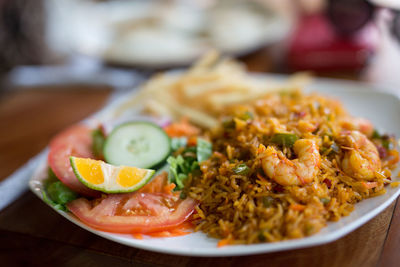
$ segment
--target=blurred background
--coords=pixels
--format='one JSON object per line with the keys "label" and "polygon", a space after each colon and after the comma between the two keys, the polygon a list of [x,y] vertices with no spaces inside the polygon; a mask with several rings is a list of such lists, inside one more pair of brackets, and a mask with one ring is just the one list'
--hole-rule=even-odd
{"label": "blurred background", "polygon": [[249,59],[258,63],[250,66],[252,70],[288,73],[307,69],[321,76],[353,77],[396,84],[400,84],[397,73],[400,68],[400,18],[400,1],[392,0],[189,0],[114,0],[110,1],[90,0],[2,0],[0,6],[0,71],[2,79],[2,90],[14,87],[72,83],[109,85],[114,88],[129,88],[140,79],[157,70],[175,67],[187,66],[210,49],[216,49],[224,54],[241,59],[248,63]]}
{"label": "blurred background", "polygon": [[161,0],[6,0],[0,0],[0,123],[7,126],[0,137],[0,162],[9,161],[9,168],[1,169],[0,178],[4,177],[23,162],[45,147],[51,135],[65,126],[83,118],[101,107],[112,93],[130,89],[157,71],[187,66],[211,49],[215,49],[228,56],[238,58],[252,71],[290,74],[299,71],[309,71],[319,76],[375,82],[396,92],[400,85],[400,0],[394,0]]}

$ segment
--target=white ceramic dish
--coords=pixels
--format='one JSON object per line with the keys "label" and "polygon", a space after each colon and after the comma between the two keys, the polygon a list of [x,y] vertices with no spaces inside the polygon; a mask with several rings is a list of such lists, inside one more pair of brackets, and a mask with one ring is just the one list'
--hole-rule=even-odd
{"label": "white ceramic dish", "polygon": [[[77,225],[95,234],[110,240],[129,246],[158,252],[181,255],[196,256],[236,256],[287,250],[307,247],[324,244],[339,239],[367,222],[386,208],[400,195],[400,187],[394,188],[388,186],[386,194],[381,196],[365,200],[357,204],[354,211],[348,216],[343,218],[338,222],[330,223],[317,234],[306,238],[281,242],[250,245],[229,246],[217,248],[217,239],[208,238],[205,234],[199,232],[180,237],[168,238],[145,238],[141,240],[135,239],[128,235],[114,234],[95,230],[82,223],[69,213],[55,211]],[[397,96],[377,90],[378,88],[368,84],[321,79],[316,79],[306,90],[315,91],[340,99],[351,114],[365,117],[371,120],[378,129],[400,136],[400,126],[398,122],[398,116],[400,112],[400,100]],[[43,199],[42,195],[43,181],[46,177],[47,164],[43,158],[30,181],[30,188],[39,198]],[[113,101],[101,111],[88,119],[88,123],[104,119],[125,100],[122,96]],[[282,80],[283,76],[258,75],[259,78],[264,79]]]}

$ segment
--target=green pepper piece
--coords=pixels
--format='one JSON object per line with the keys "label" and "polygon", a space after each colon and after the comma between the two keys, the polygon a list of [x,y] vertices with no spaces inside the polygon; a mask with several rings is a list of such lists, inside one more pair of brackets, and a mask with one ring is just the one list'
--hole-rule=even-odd
{"label": "green pepper piece", "polygon": [[254,119],[254,114],[252,112],[248,111],[247,110],[244,114],[239,117],[240,119],[245,120],[245,121]]}
{"label": "green pepper piece", "polygon": [[245,175],[249,173],[250,171],[249,167],[245,164],[243,163],[241,164],[240,164],[236,166],[232,169],[234,173],[242,175]]}
{"label": "green pepper piece", "polygon": [[288,147],[292,147],[297,140],[299,139],[297,135],[289,133],[276,133],[278,134],[274,134],[271,139],[271,142],[275,144],[284,146]]}
{"label": "green pepper piece", "polygon": [[372,136],[373,139],[380,139],[382,137],[380,133],[375,129],[374,130]]}
{"label": "green pepper piece", "polygon": [[273,197],[270,196],[266,196],[262,198],[264,207],[268,208],[269,207],[275,202],[273,201],[275,201]]}
{"label": "green pepper piece", "polygon": [[223,121],[222,124],[225,129],[230,130],[235,129],[235,123],[233,119],[230,119]]}
{"label": "green pepper piece", "polygon": [[339,147],[334,141],[330,147],[331,148],[333,152],[338,153],[340,152],[340,148]]}
{"label": "green pepper piece", "polygon": [[330,199],[328,198],[320,198],[320,201],[325,205],[329,203],[330,201]]}
{"label": "green pepper piece", "polygon": [[260,231],[258,235],[258,238],[260,242],[265,242],[266,240],[266,238],[263,231]]}
{"label": "green pepper piece", "polygon": [[381,138],[382,142],[382,146],[387,149],[389,150],[393,149],[393,145],[391,141],[389,136],[385,135],[384,135],[381,137],[382,139]]}

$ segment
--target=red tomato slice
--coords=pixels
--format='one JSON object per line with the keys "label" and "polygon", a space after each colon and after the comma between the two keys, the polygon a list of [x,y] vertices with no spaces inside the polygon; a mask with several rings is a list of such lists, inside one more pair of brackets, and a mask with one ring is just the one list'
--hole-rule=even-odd
{"label": "red tomato slice", "polygon": [[163,231],[174,228],[184,222],[194,211],[196,205],[196,201],[189,198],[181,200],[176,196],[160,193],[146,193],[137,192],[125,194],[111,194],[100,200],[89,201],[84,198],[77,199],[67,204],[69,210],[84,223],[96,229],[109,232],[122,233],[147,233]]}
{"label": "red tomato slice", "polygon": [[52,139],[50,143],[50,150],[48,156],[48,163],[50,167],[61,182],[77,193],[87,196],[95,197],[100,195],[99,192],[88,188],[77,179],[70,164],[70,156],[94,158],[91,147],[92,141],[90,129],[83,125],[75,125],[65,130]]}

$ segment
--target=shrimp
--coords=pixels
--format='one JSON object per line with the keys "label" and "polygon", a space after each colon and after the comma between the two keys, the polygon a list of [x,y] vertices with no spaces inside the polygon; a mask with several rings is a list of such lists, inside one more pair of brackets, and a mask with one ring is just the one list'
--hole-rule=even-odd
{"label": "shrimp", "polygon": [[293,147],[294,151],[298,157],[297,159],[291,160],[285,157],[282,153],[277,151],[274,147],[270,146],[266,149],[264,157],[262,159],[262,167],[264,171],[268,176],[279,184],[284,186],[291,185],[303,185],[312,182],[319,171],[320,159],[319,148],[315,141],[310,139],[300,139],[295,142]]}
{"label": "shrimp", "polygon": [[344,154],[342,161],[341,160],[342,169],[345,173],[354,178],[360,179],[371,180],[375,178],[375,173],[381,170],[381,162],[377,148],[375,146],[365,135],[358,131],[352,131],[343,134],[339,142],[350,148]]}
{"label": "shrimp", "polygon": [[355,130],[359,131],[369,137],[372,136],[373,130],[374,132],[374,127],[372,123],[367,119],[359,117],[350,117],[340,120],[340,124],[344,129],[349,130]]}

